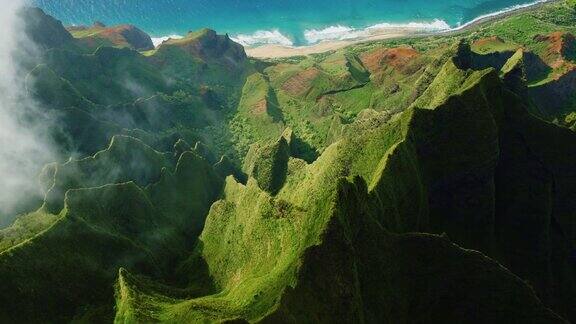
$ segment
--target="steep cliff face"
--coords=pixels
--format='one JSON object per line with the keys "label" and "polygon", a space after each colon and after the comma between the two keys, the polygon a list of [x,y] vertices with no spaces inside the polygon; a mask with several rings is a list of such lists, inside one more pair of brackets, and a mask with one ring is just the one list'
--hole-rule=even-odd
{"label": "steep cliff face", "polygon": [[[308,320],[327,322],[342,320],[350,322],[495,322],[508,321],[561,323],[562,319],[549,308],[569,318],[574,316],[571,309],[576,291],[574,283],[574,266],[571,262],[575,176],[566,163],[576,159],[575,135],[530,116],[523,101],[507,88],[494,69],[476,71],[457,67],[455,61],[462,63],[460,55],[448,61],[420,98],[411,108],[384,125],[368,127],[333,144],[311,166],[293,158],[289,160],[285,181],[277,191],[268,191],[256,173],[245,186],[228,178],[223,199],[212,206],[199,246],[181,270],[216,287],[210,295],[187,299],[179,296],[167,304],[161,301],[176,297],[176,291],[157,298],[159,291],[144,281],[134,282],[125,273],[120,279],[117,321],[134,321],[162,318],[169,321],[182,321],[189,318],[219,321],[239,319],[254,321],[295,323]],[[259,158],[272,165],[273,156],[263,149]],[[195,271],[199,264],[207,264],[208,274]],[[481,251],[484,255],[463,250],[456,245]],[[446,233],[444,237],[409,232]],[[545,142],[555,142],[554,148],[540,145]],[[548,159],[559,154],[563,159]],[[155,309],[151,316],[145,309]]]}
{"label": "steep cliff face", "polygon": [[[47,192],[44,206],[19,226],[6,231],[0,231],[0,280],[7,289],[0,292],[0,300],[6,303],[0,311],[0,321],[8,322],[68,321],[73,318],[94,322],[111,321],[113,316],[113,284],[119,268],[125,268],[157,278],[174,278],[174,265],[187,257],[201,231],[208,209],[219,195],[223,181],[208,162],[194,152],[187,150],[179,155],[177,161],[171,161],[171,154],[158,153],[137,139],[126,137],[115,137],[108,148],[87,159],[48,166],[43,172],[44,186]],[[31,302],[8,305],[13,298]]]}
{"label": "steep cliff face", "polygon": [[[56,20],[32,9],[47,28],[28,27],[39,44],[26,78],[26,91],[44,112],[57,116],[58,125],[48,133],[70,157],[44,167],[38,186],[46,195],[36,211],[20,216],[0,236],[0,322],[233,322],[476,323],[480,322],[557,323],[576,320],[576,266],[574,259],[576,235],[576,113],[569,107],[572,81],[562,81],[572,64],[575,9],[560,1],[461,34],[367,43],[324,54],[262,62],[247,57],[241,46],[211,30],[201,30],[148,51],[137,50],[148,38],[128,26],[71,28],[73,39]],[[541,120],[562,118],[572,130]]]}
{"label": "steep cliff face", "polygon": [[464,250],[452,243],[447,237],[424,234],[392,234],[383,229],[370,208],[366,184],[358,178],[354,183],[343,183],[339,190],[338,216],[334,217],[322,236],[322,243],[307,250],[302,258],[302,263],[295,286],[287,288],[282,295],[277,309],[262,321],[268,323],[297,323],[311,319],[316,322],[336,322],[342,320],[346,322],[391,323],[472,323],[518,321],[529,323],[563,323],[562,319],[540,304],[533,291],[521,280],[482,254],[468,250]]}
{"label": "steep cliff face", "polygon": [[545,47],[542,57],[551,70],[545,81],[530,88],[530,94],[533,99],[543,110],[544,117],[551,118],[557,118],[573,111],[576,106],[576,102],[574,96],[576,92],[576,40],[573,34],[564,32],[556,32],[546,35],[537,35],[534,39]]}

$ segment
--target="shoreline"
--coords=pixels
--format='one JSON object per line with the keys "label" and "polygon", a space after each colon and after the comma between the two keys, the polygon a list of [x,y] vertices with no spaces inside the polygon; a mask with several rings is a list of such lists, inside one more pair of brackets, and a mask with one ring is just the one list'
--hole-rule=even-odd
{"label": "shoreline", "polygon": [[396,39],[408,37],[423,37],[449,35],[455,35],[467,32],[488,23],[504,19],[516,14],[533,10],[564,0],[540,0],[533,3],[518,6],[509,10],[483,15],[459,27],[448,30],[429,32],[412,28],[382,28],[368,36],[354,39],[342,40],[326,41],[311,45],[297,46],[286,46],[273,44],[251,47],[245,47],[245,51],[249,57],[260,59],[271,59],[286,58],[300,56],[305,56],[333,51],[347,47],[351,45],[391,39]]}

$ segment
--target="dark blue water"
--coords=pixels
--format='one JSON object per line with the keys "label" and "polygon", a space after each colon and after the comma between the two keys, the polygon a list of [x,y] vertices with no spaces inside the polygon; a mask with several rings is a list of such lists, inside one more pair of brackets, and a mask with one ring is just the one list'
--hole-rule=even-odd
{"label": "dark blue water", "polygon": [[432,24],[429,28],[440,28],[455,27],[470,21],[480,16],[503,10],[518,5],[534,2],[535,0],[330,0],[32,0],[42,8],[68,25],[80,25],[91,24],[97,20],[110,25],[124,23],[137,25],[155,37],[184,34],[188,31],[206,27],[212,28],[221,33],[228,33],[232,36],[244,35],[240,38],[246,43],[269,43],[276,42],[286,44],[302,45],[322,40],[352,37],[354,33],[373,25],[384,23],[403,24],[413,22]]}

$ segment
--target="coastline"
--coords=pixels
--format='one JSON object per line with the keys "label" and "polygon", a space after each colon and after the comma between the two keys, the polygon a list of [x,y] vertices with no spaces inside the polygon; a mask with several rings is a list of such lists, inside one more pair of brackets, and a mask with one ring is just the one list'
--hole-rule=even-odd
{"label": "coastline", "polygon": [[354,44],[364,43],[383,40],[410,37],[423,37],[439,35],[455,35],[467,32],[490,22],[498,21],[519,13],[534,10],[563,0],[540,0],[533,3],[519,6],[505,11],[488,14],[477,18],[459,27],[447,30],[435,31],[426,31],[410,28],[382,28],[365,37],[344,40],[324,41],[313,45],[297,46],[286,46],[274,44],[264,45],[252,47],[245,47],[246,52],[249,57],[260,59],[268,59],[285,58],[299,56],[304,56],[338,50]]}
{"label": "coastline", "polygon": [[405,29],[395,28],[397,29],[383,30],[369,36],[356,39],[346,40],[324,41],[313,45],[297,46],[293,47],[274,44],[251,47],[245,47],[246,54],[250,57],[262,59],[283,58],[299,56],[303,56],[322,53],[335,50],[341,49],[353,44],[389,39],[400,38],[418,34]]}

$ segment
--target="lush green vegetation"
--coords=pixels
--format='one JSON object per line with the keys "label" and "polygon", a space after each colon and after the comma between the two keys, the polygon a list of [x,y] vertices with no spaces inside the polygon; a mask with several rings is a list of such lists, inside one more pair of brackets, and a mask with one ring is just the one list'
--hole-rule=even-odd
{"label": "lush green vegetation", "polygon": [[67,31],[52,18],[32,9],[26,12],[41,23],[26,29],[43,48],[29,65],[26,87],[42,107],[58,116],[61,127],[51,133],[65,159],[44,167],[39,182],[45,199],[0,232],[0,322],[237,322],[548,323],[576,320],[576,266],[574,262],[576,235],[576,44],[574,40],[576,13],[573,2],[557,1],[458,33],[357,44],[338,51],[304,57],[263,61],[248,58],[241,46],[210,30],[202,30],[144,52],[117,29],[99,25]]}

